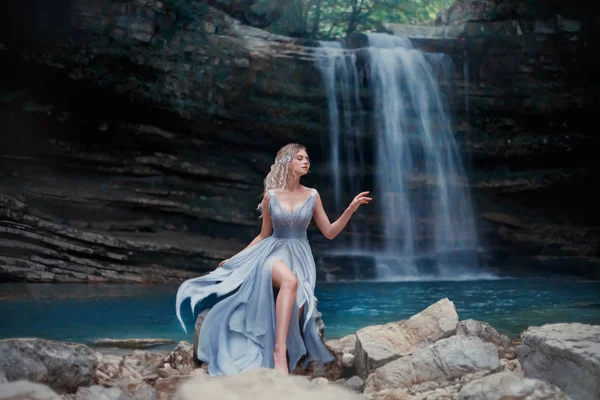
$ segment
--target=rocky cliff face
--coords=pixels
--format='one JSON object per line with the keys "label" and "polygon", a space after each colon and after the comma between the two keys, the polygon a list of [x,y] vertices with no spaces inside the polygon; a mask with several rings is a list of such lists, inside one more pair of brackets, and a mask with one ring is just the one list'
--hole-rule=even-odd
{"label": "rocky cliff face", "polygon": [[[320,175],[312,181],[327,199],[327,109],[318,71],[314,65],[314,45],[244,25],[203,2],[166,2],[139,0],[94,2],[75,0],[58,6],[25,1],[18,5],[3,5],[2,44],[0,48],[0,127],[0,280],[174,282],[212,269],[218,261],[243,248],[259,230],[254,209],[275,150],[291,140],[306,143]],[[441,16],[438,26],[409,29],[408,34],[421,49],[449,53],[457,66],[455,109],[457,138],[462,141],[472,172],[472,184],[485,252],[494,264],[500,261],[589,275],[597,273],[599,234],[593,228],[598,220],[589,184],[597,166],[593,156],[597,139],[588,121],[594,114],[593,94],[599,90],[594,75],[597,25],[581,18],[509,13],[510,19],[472,17],[465,2]],[[313,238],[317,260],[324,240],[316,233]],[[406,32],[407,27],[389,26],[394,32]]]}
{"label": "rocky cliff face", "polygon": [[189,2],[184,10],[158,1],[97,2],[75,1],[58,8],[31,3],[17,6],[3,5],[12,21],[6,21],[1,56],[2,101],[1,176],[0,270],[4,279],[26,279],[34,281],[153,281],[176,280],[213,269],[216,263],[244,247],[260,225],[254,210],[261,194],[262,180],[278,147],[300,137],[309,147],[318,145],[321,113],[319,81],[307,50],[290,39],[245,26],[200,2]]}
{"label": "rocky cliff face", "polygon": [[464,79],[458,91],[468,94],[462,111],[457,109],[457,119],[462,121],[464,129],[457,130],[464,138],[471,168],[471,182],[481,225],[484,246],[495,261],[502,259],[508,264],[599,277],[597,224],[600,215],[595,207],[600,197],[589,188],[600,168],[595,154],[599,144],[593,117],[597,110],[598,78],[596,72],[600,63],[591,55],[599,50],[597,7],[585,13],[576,0],[572,3],[505,0],[457,1],[439,20],[435,29],[458,33],[459,37],[448,50],[459,65],[464,65]]}

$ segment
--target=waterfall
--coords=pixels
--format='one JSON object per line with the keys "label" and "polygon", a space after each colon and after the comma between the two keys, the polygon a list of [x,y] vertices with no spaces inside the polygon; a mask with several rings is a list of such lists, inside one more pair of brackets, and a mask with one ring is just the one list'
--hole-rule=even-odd
{"label": "waterfall", "polygon": [[[330,140],[330,159],[333,178],[333,197],[340,213],[344,195],[354,195],[365,189],[369,167],[375,168],[369,183],[374,186],[373,196],[381,222],[381,232],[374,232],[372,226],[354,222],[351,242],[341,242],[338,251],[357,254],[372,254],[376,262],[378,279],[393,279],[452,278],[472,276],[478,272],[477,250],[478,244],[468,184],[453,132],[449,104],[449,85],[455,72],[450,57],[443,54],[425,53],[414,48],[408,39],[385,34],[368,34],[368,47],[360,49],[345,49],[338,42],[322,42],[319,50],[322,54],[318,66],[321,71],[328,101]],[[370,237],[378,238],[379,247],[370,246]],[[372,155],[366,149],[373,149]]]}
{"label": "waterfall", "polygon": [[[355,52],[345,52],[339,42],[322,42],[323,49],[328,55],[321,59],[319,66],[323,73],[328,101],[330,140],[330,156],[333,179],[333,190],[335,210],[338,215],[343,211],[342,192],[357,194],[364,189],[364,178],[362,172],[366,168],[363,151],[364,127],[363,113],[360,98],[361,87]],[[354,225],[350,227],[352,234],[351,248],[356,249],[361,249],[368,246],[368,236],[358,234],[360,226]],[[338,103],[338,91],[340,99]],[[345,171],[341,171],[342,165]]]}

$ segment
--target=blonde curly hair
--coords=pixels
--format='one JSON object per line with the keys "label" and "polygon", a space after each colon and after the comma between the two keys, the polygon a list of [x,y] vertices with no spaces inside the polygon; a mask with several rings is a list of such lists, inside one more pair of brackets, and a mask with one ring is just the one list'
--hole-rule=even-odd
{"label": "blonde curly hair", "polygon": [[300,150],[306,151],[305,146],[295,143],[290,143],[280,148],[276,155],[274,163],[270,166],[270,171],[264,179],[264,189],[261,198],[261,202],[257,205],[257,210],[262,210],[263,201],[265,193],[272,189],[285,189],[291,177],[288,175],[290,174],[289,165],[293,159]]}

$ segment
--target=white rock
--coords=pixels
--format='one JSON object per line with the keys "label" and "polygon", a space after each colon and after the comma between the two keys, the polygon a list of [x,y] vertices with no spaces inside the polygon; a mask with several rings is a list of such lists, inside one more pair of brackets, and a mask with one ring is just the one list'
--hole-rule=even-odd
{"label": "white rock", "polygon": [[326,344],[332,351],[336,353],[343,354],[348,353],[354,355],[356,344],[357,338],[355,334],[351,334],[353,335],[348,335],[341,338],[327,341]]}
{"label": "white rock", "polygon": [[103,372],[97,369],[95,375],[97,383],[102,385],[106,385],[110,383],[112,379],[110,376]]}
{"label": "white rock", "polygon": [[499,372],[473,381],[464,386],[458,395],[457,400],[501,400],[505,399],[518,400],[532,400],[536,399],[553,400],[565,400],[569,398],[555,386],[540,380],[528,379],[522,378],[510,372]]}
{"label": "white rock", "polygon": [[486,343],[476,337],[460,337],[454,336],[440,341],[412,355],[391,362],[382,367],[377,369],[367,378],[365,386],[365,393],[375,392],[390,388],[408,388],[420,382],[427,381],[445,382],[472,372],[483,370],[494,370],[500,366],[496,347],[490,343]]}
{"label": "white rock", "polygon": [[180,374],[184,375],[188,375],[192,370],[196,368],[196,364],[194,361],[193,350],[193,346],[189,343],[184,341],[180,341],[175,349],[171,353],[166,356],[166,361],[170,363],[173,368],[177,370]]}
{"label": "white rock", "polygon": [[0,384],[0,400],[14,400],[18,399],[31,400],[61,400],[60,396],[47,386],[23,380],[20,380],[12,382]]}
{"label": "white rock", "polygon": [[518,360],[514,359],[515,360],[511,360],[501,359],[500,362],[501,366],[503,367],[504,371],[511,372],[521,377],[524,377],[524,373]]}
{"label": "white rock", "polygon": [[511,341],[507,336],[496,331],[492,326],[485,322],[469,319],[468,320],[460,321],[457,327],[457,336],[477,336],[482,340],[494,344],[498,349],[500,359],[501,358],[506,358],[505,355],[511,350]]}
{"label": "white rock", "polygon": [[407,320],[382,325],[366,327],[358,331],[354,364],[358,375],[365,378],[369,372],[403,356],[412,354],[420,349],[441,339],[455,334],[458,322],[458,317],[454,304],[446,298],[444,298]]}
{"label": "white rock", "polygon": [[449,386],[445,387],[446,391],[450,394],[453,394],[458,392],[459,390],[458,388],[452,385],[453,386]]}
{"label": "white rock", "polygon": [[362,391],[364,387],[364,380],[361,378],[357,376],[353,376],[344,383],[343,386],[351,390],[359,392],[363,392]]}
{"label": "white rock", "polygon": [[415,392],[424,392],[433,390],[439,387],[439,383],[434,381],[427,381],[429,382],[424,382],[418,385],[413,386],[412,385],[411,390]]}
{"label": "white rock", "polygon": [[207,375],[206,371],[204,369],[200,368],[195,368],[190,374],[190,376],[202,376]]}
{"label": "white rock", "polygon": [[346,368],[350,368],[353,366],[355,357],[353,354],[345,353],[342,357],[342,365]]}
{"label": "white rock", "polygon": [[531,327],[521,334],[521,344],[517,348],[517,357],[526,376],[547,381],[559,387],[572,398],[579,400],[600,400],[600,325],[589,325],[576,323],[566,324],[562,323],[546,325],[539,327]]}
{"label": "white rock", "polygon": [[192,378],[181,384],[172,400],[221,400],[225,399],[298,400],[314,399],[323,400],[360,400],[361,396],[339,385],[319,384],[301,377],[292,375],[284,376],[272,369],[260,369],[249,370],[239,375],[218,377],[201,376]]}
{"label": "white rock", "polygon": [[415,396],[411,396],[403,389],[388,389],[375,393],[367,394],[371,400],[417,400],[420,398]]}
{"label": "white rock", "polygon": [[89,387],[81,387],[77,390],[76,397],[77,400],[131,400],[131,398],[124,393],[120,388],[116,387],[111,387],[109,388],[97,385]]}
{"label": "white rock", "polygon": [[135,389],[129,392],[132,396],[134,400],[157,400],[158,395],[156,390],[151,386],[144,382],[142,382],[136,386]]}
{"label": "white rock", "polygon": [[176,375],[168,378],[159,378],[154,382],[153,387],[157,390],[159,399],[171,400],[171,398],[175,392],[182,382],[189,378],[180,375]]}

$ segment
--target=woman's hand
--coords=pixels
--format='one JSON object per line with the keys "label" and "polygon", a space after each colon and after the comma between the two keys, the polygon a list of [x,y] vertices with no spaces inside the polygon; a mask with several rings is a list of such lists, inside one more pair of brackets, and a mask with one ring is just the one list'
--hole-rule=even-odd
{"label": "woman's hand", "polygon": [[222,261],[218,264],[217,268],[221,267],[221,266],[225,263],[230,259],[226,259]]}
{"label": "woman's hand", "polygon": [[365,191],[358,194],[353,200],[348,207],[349,210],[353,213],[363,204],[367,204],[373,199],[371,198],[366,195],[370,193],[369,191]]}

